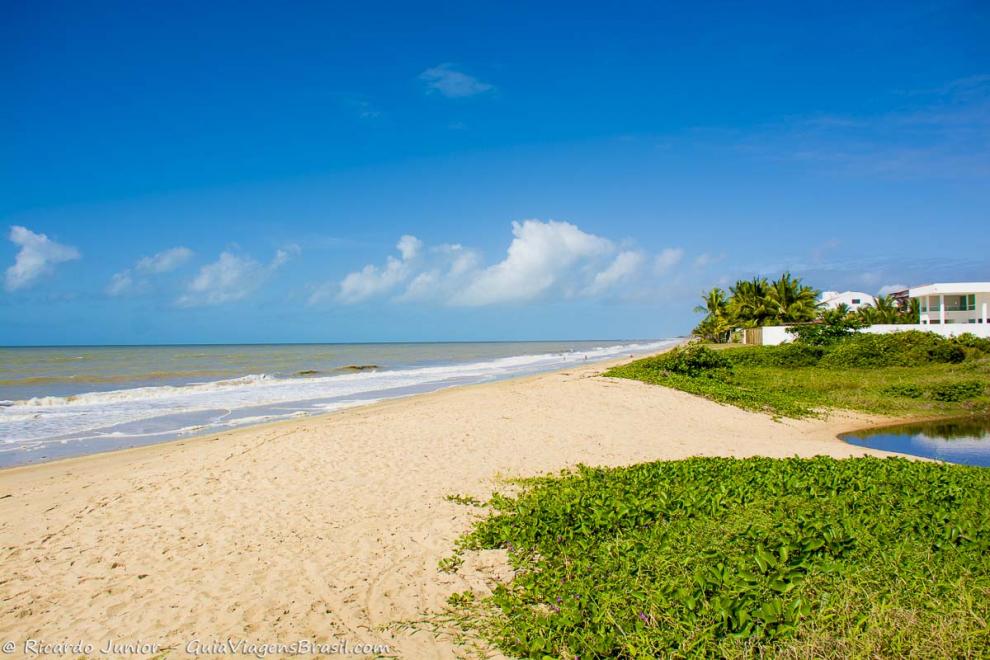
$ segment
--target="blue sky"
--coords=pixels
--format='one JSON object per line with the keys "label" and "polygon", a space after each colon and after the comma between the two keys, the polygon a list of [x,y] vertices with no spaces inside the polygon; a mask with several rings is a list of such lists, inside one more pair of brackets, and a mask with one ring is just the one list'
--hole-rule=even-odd
{"label": "blue sky", "polygon": [[743,277],[791,270],[819,288],[875,291],[937,280],[990,280],[990,5],[978,2],[776,3],[438,3],[7,3],[0,21],[0,268],[0,344],[533,339],[658,337],[688,332],[698,318],[691,311],[702,291]]}

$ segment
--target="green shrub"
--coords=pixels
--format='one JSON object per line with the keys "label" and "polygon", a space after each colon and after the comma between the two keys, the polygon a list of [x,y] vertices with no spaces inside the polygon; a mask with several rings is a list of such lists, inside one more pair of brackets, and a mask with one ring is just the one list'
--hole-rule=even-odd
{"label": "green shrub", "polygon": [[964,349],[960,346],[947,340],[946,342],[935,346],[930,351],[929,355],[932,362],[951,363],[956,364],[964,361],[966,356]]}
{"label": "green shrub", "polygon": [[863,327],[864,323],[854,317],[846,317],[837,318],[829,317],[820,322],[799,325],[788,328],[788,332],[795,335],[795,341],[802,344],[816,346],[829,346],[854,335],[856,330]]}
{"label": "green shrub", "polygon": [[975,354],[990,355],[990,338],[980,338],[971,333],[964,333],[954,338],[955,343],[965,349],[971,349]]}
{"label": "green shrub", "polygon": [[929,389],[929,393],[931,398],[937,401],[948,402],[955,402],[967,400],[978,397],[983,394],[985,387],[983,383],[978,381],[969,381],[967,382],[942,384],[934,386]]}
{"label": "green shrub", "polygon": [[692,377],[707,376],[712,376],[720,372],[731,371],[732,363],[719,351],[714,351],[698,344],[685,347],[679,347],[655,357],[634,362],[643,370],[676,374]]}
{"label": "green shrub", "polygon": [[821,366],[832,368],[854,368],[900,366],[917,366],[933,363],[959,363],[965,358],[965,353],[960,346],[951,340],[931,332],[911,331],[903,331],[886,334],[875,334],[861,333],[837,343],[821,361]]}
{"label": "green shrub", "polygon": [[825,347],[794,342],[780,345],[755,348],[730,349],[723,352],[728,360],[737,365],[792,367],[816,366],[827,351]]}
{"label": "green shrub", "polygon": [[[990,649],[990,516],[990,470],[899,459],[820,459],[744,459],[698,458],[613,469],[582,468],[575,474],[526,481],[517,497],[493,497],[494,515],[481,521],[461,543],[462,549],[505,548],[516,571],[512,582],[497,587],[491,597],[456,619],[475,626],[507,656],[589,658],[689,657],[986,657]],[[471,608],[472,598],[458,598],[451,602]]]}
{"label": "green shrub", "polygon": [[916,399],[924,396],[924,390],[919,386],[912,384],[907,384],[905,385],[895,385],[889,386],[881,390],[884,395],[901,397]]}

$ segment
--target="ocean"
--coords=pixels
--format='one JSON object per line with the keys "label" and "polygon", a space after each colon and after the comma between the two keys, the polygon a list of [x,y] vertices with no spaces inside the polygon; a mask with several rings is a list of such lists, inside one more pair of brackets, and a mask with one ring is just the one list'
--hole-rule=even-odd
{"label": "ocean", "polygon": [[674,339],[653,340],[448,343],[130,346],[114,347],[0,347],[0,468],[153,443],[264,422],[316,414],[457,385],[484,382],[564,368],[570,365],[657,351],[678,341]]}

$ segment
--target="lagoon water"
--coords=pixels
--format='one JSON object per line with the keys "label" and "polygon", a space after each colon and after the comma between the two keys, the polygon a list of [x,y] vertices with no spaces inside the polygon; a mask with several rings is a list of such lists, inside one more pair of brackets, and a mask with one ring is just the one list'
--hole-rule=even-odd
{"label": "lagoon water", "polygon": [[960,464],[990,467],[990,417],[970,417],[964,418],[934,421],[867,430],[843,435],[841,439],[855,445],[919,456]]}
{"label": "lagoon water", "polygon": [[0,348],[0,467],[151,443],[251,424],[331,411],[388,398],[557,369],[573,364],[657,351],[679,340],[524,342],[185,346]]}

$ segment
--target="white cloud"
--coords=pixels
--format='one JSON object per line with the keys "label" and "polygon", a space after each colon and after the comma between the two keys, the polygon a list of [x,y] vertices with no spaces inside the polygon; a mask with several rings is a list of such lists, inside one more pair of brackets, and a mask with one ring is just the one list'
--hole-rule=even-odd
{"label": "white cloud", "polygon": [[682,259],[684,255],[684,250],[680,248],[665,248],[656,257],[654,263],[654,269],[657,274],[665,274],[677,265]]}
{"label": "white cloud", "polygon": [[247,256],[240,256],[224,250],[216,261],[201,267],[198,273],[189,283],[184,294],[179,297],[176,302],[179,306],[187,307],[213,305],[242,300],[259,288],[264,282],[294,254],[299,252],[298,246],[291,246],[287,249],[279,249],[269,264],[263,264]]}
{"label": "white cloud", "polygon": [[8,239],[20,248],[15,258],[14,264],[7,269],[5,275],[5,287],[9,292],[26,287],[39,278],[54,272],[55,265],[80,258],[80,252],[74,247],[58,243],[50,239],[44,234],[35,233],[22,226],[11,226]]}
{"label": "white cloud", "polygon": [[301,247],[295,244],[290,244],[283,248],[277,249],[272,262],[269,267],[271,271],[278,268],[286,263],[293,257],[301,253]]}
{"label": "white cloud", "polygon": [[607,291],[621,283],[630,279],[638,271],[644,260],[644,256],[640,252],[624,251],[619,254],[609,267],[595,275],[591,283],[585,290],[585,294],[591,296],[597,296]]}
{"label": "white cloud", "polygon": [[144,257],[139,260],[135,266],[135,270],[140,273],[151,274],[157,274],[169,272],[186,262],[193,254],[192,250],[185,247],[179,246],[162,251],[150,257]]}
{"label": "white cloud", "polygon": [[471,277],[478,272],[481,260],[477,252],[466,248],[458,244],[445,244],[429,249],[429,263],[424,265],[427,269],[414,276],[405,290],[397,299],[402,302],[438,300],[448,300],[464,287]]}
{"label": "white cloud", "polygon": [[340,284],[339,297],[341,301],[348,303],[358,302],[390,290],[406,278],[407,272],[404,262],[394,257],[388,257],[386,266],[381,269],[373,265],[367,265],[360,271],[348,274]]}
{"label": "white cloud", "polygon": [[403,235],[400,239],[396,247],[400,252],[404,261],[408,261],[416,257],[419,253],[423,246],[422,241],[411,235]]}
{"label": "white cloud", "polygon": [[105,290],[108,296],[120,296],[135,290],[136,286],[130,268],[113,275]]}
{"label": "white cloud", "polygon": [[514,237],[504,260],[481,271],[451,302],[458,305],[475,306],[511,302],[529,301],[537,298],[556,287],[571,289],[573,271],[577,265],[608,255],[614,248],[609,240],[582,231],[571,223],[553,221],[526,220],[512,223]]}
{"label": "white cloud", "polygon": [[694,263],[695,267],[701,269],[721,261],[725,258],[725,254],[715,255],[706,252],[699,255],[695,258]]}
{"label": "white cloud", "polygon": [[334,283],[324,283],[315,289],[309,300],[310,304],[315,304],[335,297],[343,303],[356,303],[389,292],[406,279],[411,272],[409,265],[419,254],[422,248],[422,242],[414,236],[404,234],[395,246],[402,258],[388,257],[385,266],[381,268],[370,264],[358,271],[348,274],[338,285]]}
{"label": "white cloud", "polygon": [[454,69],[452,64],[446,63],[425,70],[419,75],[419,79],[423,82],[429,92],[437,92],[448,98],[457,98],[473,96],[494,90],[494,85],[483,82],[470,75]]}
{"label": "white cloud", "polygon": [[[158,275],[173,271],[191,258],[193,251],[188,248],[180,246],[158,252],[154,256],[140,258],[133,268],[129,268],[114,274],[105,289],[106,294],[114,297],[142,292],[146,292],[150,287],[148,276]],[[138,277],[134,274],[142,275],[147,277]]]}
{"label": "white cloud", "polygon": [[369,265],[347,275],[338,283],[326,283],[316,288],[310,299],[311,304],[333,298],[342,303],[354,303],[382,296],[391,296],[395,302],[425,302],[453,306],[478,306],[526,302],[551,298],[594,297],[606,295],[620,284],[631,280],[645,262],[645,255],[635,250],[619,251],[613,241],[583,231],[573,224],[556,221],[527,220],[512,223],[513,238],[503,259],[486,267],[477,251],[458,244],[444,244],[428,247],[412,236],[403,236],[396,247],[402,257],[389,256],[383,266]]}

